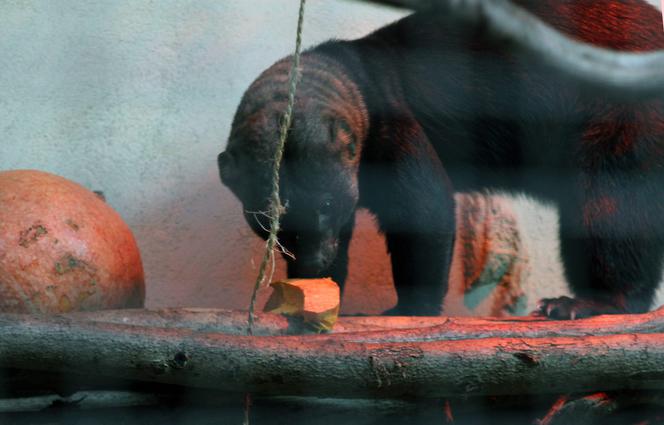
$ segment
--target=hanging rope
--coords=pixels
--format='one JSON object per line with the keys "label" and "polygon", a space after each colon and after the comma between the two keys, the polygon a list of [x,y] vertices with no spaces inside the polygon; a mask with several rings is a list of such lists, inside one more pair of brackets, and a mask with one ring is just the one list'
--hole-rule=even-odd
{"label": "hanging rope", "polygon": [[248,325],[248,334],[252,335],[254,321],[255,317],[254,313],[257,294],[265,281],[268,264],[272,264],[270,271],[274,272],[274,250],[280,225],[280,217],[284,211],[279,194],[279,173],[286,140],[291,123],[297,85],[299,77],[299,71],[302,29],[303,23],[305,0],[300,0],[295,50],[289,76],[289,90],[287,107],[281,122],[279,138],[272,173],[272,185],[268,213],[270,220],[270,232],[265,246],[265,250],[253,290],[249,308]]}

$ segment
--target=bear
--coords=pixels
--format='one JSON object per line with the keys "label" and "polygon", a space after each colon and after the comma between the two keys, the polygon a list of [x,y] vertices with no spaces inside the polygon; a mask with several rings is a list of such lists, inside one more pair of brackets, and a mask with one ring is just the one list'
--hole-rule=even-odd
{"label": "bear", "polygon": [[[280,197],[285,208],[278,240],[292,255],[285,256],[288,277],[330,277],[343,288],[347,276],[349,244],[358,207],[370,210],[386,239],[398,301],[386,314],[411,315],[439,315],[445,295],[455,237],[454,193],[458,191],[498,190],[526,194],[558,207],[560,219],[560,254],[573,298],[563,297],[541,300],[537,314],[563,320],[600,314],[644,312],[650,308],[662,272],[664,213],[664,98],[625,100],[584,87],[538,58],[521,52],[513,43],[492,35],[485,27],[463,24],[439,13],[415,13],[357,40],[330,40],[303,52],[293,117],[282,159]],[[267,220],[260,214],[267,209],[279,124],[287,102],[290,58],[282,59],[262,73],[247,89],[237,109],[225,151],[217,156],[221,180],[240,199],[247,222],[260,237],[267,237]],[[622,51],[640,52],[664,48],[660,12],[643,0],[599,0],[575,2],[517,0],[517,4],[565,35],[597,46]]]}

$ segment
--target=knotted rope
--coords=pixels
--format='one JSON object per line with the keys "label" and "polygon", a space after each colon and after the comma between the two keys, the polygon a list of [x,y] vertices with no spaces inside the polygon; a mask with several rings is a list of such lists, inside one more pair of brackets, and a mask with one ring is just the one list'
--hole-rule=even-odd
{"label": "knotted rope", "polygon": [[281,122],[278,141],[272,173],[272,184],[268,210],[268,215],[270,219],[269,234],[265,247],[265,251],[254,286],[249,308],[248,325],[248,334],[252,336],[255,317],[254,312],[258,292],[265,282],[268,264],[272,263],[271,274],[274,270],[274,251],[280,226],[280,217],[285,211],[280,199],[279,190],[280,176],[279,172],[289,129],[291,125],[296,90],[299,77],[299,69],[301,49],[301,38],[303,25],[304,9],[306,0],[300,0],[295,50],[289,76],[289,89],[287,107]]}

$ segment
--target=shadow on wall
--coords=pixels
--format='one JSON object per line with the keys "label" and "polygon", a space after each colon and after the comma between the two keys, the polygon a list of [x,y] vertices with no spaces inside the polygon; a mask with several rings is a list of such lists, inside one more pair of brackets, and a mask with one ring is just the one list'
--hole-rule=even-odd
{"label": "shadow on wall", "polygon": [[[192,193],[171,196],[163,203],[145,212],[142,219],[134,228],[142,250],[151,254],[144,257],[147,276],[147,307],[188,306],[245,309],[248,305],[251,291],[263,253],[264,243],[250,229],[241,213],[241,204],[218,180],[216,168],[212,166],[204,173],[197,174],[201,185]],[[526,199],[516,199],[498,195],[474,194],[457,195],[457,216],[458,226],[450,289],[445,306],[446,313],[456,315],[488,315],[527,314],[540,297],[566,294],[559,261],[545,262],[555,250],[556,215]],[[343,313],[377,314],[393,306],[396,300],[391,274],[391,267],[383,236],[379,232],[372,216],[367,211],[360,211],[350,250],[349,276],[343,302]],[[278,257],[274,280],[285,277],[284,261]],[[263,305],[272,290],[264,288],[259,295],[259,306]],[[543,279],[550,283],[544,287],[537,286]],[[520,219],[524,210],[528,220]],[[546,266],[539,270],[538,264]]]}
{"label": "shadow on wall", "polygon": [[[252,232],[241,213],[241,205],[227,188],[218,181],[216,168],[212,168],[199,175],[200,186],[195,189],[195,194],[175,195],[144,211],[139,222],[132,226],[140,246],[147,275],[147,306],[153,308],[169,306],[186,306],[246,309],[264,250],[264,242]],[[351,262],[344,304],[344,313],[379,313],[393,306],[396,299],[391,277],[391,268],[383,237],[378,232],[372,217],[366,211],[358,212],[358,222],[351,248]],[[286,278],[284,261],[278,256],[274,279]],[[259,305],[263,305],[272,290],[266,288],[260,292]]]}

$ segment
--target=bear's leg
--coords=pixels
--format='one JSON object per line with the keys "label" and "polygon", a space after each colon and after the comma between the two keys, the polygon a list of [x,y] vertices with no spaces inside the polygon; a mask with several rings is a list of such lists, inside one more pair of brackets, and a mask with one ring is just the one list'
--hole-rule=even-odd
{"label": "bear's leg", "polygon": [[541,300],[537,313],[558,319],[572,319],[601,314],[645,312],[650,308],[661,276],[664,245],[661,233],[664,229],[660,205],[663,193],[656,182],[636,172],[632,175],[612,176],[585,176],[577,187],[583,187],[584,193],[570,191],[568,199],[560,204],[560,249],[567,279],[576,298],[562,297]]}
{"label": "bear's leg", "polygon": [[349,259],[348,254],[349,247],[355,223],[355,215],[353,214],[347,223],[342,228],[338,237],[338,245],[336,257],[326,273],[339,285],[342,297],[348,272],[348,263]]}
{"label": "bear's leg", "polygon": [[381,201],[375,203],[372,210],[378,218],[381,228],[386,235],[388,250],[391,255],[393,277],[398,298],[397,306],[385,313],[393,315],[439,315],[448,285],[448,277],[453,251],[455,222],[453,189],[440,160],[423,131],[416,122],[401,120],[384,133],[392,137],[382,145],[392,154],[380,168],[385,170],[381,181],[375,182]]}

